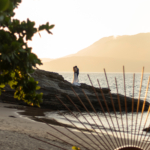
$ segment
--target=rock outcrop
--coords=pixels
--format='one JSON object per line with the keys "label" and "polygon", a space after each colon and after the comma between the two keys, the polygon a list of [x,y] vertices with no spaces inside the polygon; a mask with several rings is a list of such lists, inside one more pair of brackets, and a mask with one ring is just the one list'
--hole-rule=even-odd
{"label": "rock outcrop", "polygon": [[[103,99],[102,93],[101,93],[99,88],[95,88],[95,89],[97,96],[96,96],[92,86],[91,86],[81,83],[81,86],[76,86],[65,80],[62,76],[57,73],[44,71],[45,70],[35,70],[35,72],[31,75],[39,82],[39,86],[42,88],[36,92],[40,93],[43,92],[43,102],[40,107],[43,107],[48,108],[52,110],[66,110],[66,107],[56,98],[58,97],[70,110],[75,111],[76,111],[76,105],[81,111],[85,111],[85,109],[81,102],[79,101],[78,97],[80,98],[86,107],[89,111],[93,111],[93,110],[87,99],[87,96],[94,107],[96,111],[102,111],[102,108],[106,111],[107,111],[106,105]],[[18,103],[18,101],[13,98],[13,95],[14,91],[7,87],[5,92],[1,94],[1,99],[2,101],[13,102]],[[102,88],[103,93],[106,100],[106,102],[110,111],[113,111],[113,106],[111,102],[110,90],[106,88]],[[119,108],[117,94],[112,94],[112,96],[114,104],[116,111],[119,111]],[[130,112],[132,111],[132,98],[128,97],[126,97],[127,105],[127,111]],[[124,96],[119,94],[120,101],[121,107],[121,111],[125,111],[125,103]],[[135,112],[137,108],[137,104],[138,100],[134,98],[134,110]],[[144,101],[140,100],[139,110],[142,110],[143,102]],[[145,110],[147,110],[149,106],[149,102],[146,102],[145,106]],[[68,98],[68,95],[73,102],[74,102],[75,106],[73,106],[73,105]],[[72,87],[77,94],[78,98],[75,94],[72,89]],[[83,90],[86,94],[86,97],[83,92]],[[103,104],[101,108],[100,103]],[[101,102],[99,103],[98,98]]]}

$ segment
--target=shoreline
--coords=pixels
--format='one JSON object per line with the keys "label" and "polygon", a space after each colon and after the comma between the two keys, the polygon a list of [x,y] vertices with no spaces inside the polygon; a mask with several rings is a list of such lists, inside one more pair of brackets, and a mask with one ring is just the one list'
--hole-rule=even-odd
{"label": "shoreline", "polygon": [[[42,108],[46,108],[50,110],[50,109],[55,111],[59,110],[59,111],[63,110],[67,110],[68,108],[73,111],[76,111],[76,108],[73,106],[75,105],[83,112],[86,110],[76,95],[77,94],[80,98],[86,107],[90,112],[94,112],[94,111],[90,104],[88,100],[89,99],[93,106],[96,111],[99,112],[107,111],[106,104],[104,103],[107,103],[110,112],[113,112],[114,110],[113,104],[111,102],[111,97],[112,97],[116,112],[120,112],[118,104],[118,95],[115,93],[111,93],[109,88],[105,88],[105,85],[102,89],[102,92],[98,87],[94,87],[94,88],[86,83],[81,83],[81,86],[75,86],[73,85],[69,82],[65,80],[63,76],[53,72],[49,72],[42,70],[35,70],[35,71],[32,75],[32,77],[40,84],[38,84],[41,88],[36,92],[41,93],[43,93],[43,102],[41,105]],[[12,103],[13,102],[17,104],[21,104],[25,105],[26,104],[22,101],[18,101],[17,99],[14,99],[14,90],[10,89],[7,85],[4,92],[2,92],[1,99],[4,102]],[[125,108],[126,107],[124,101],[125,97],[121,94],[119,94],[120,103],[121,111],[126,111]],[[128,112],[132,112],[132,97],[130,97],[126,96],[126,101],[128,108]],[[134,107],[133,111],[135,112],[137,111],[137,107],[138,99],[134,97]],[[140,99],[139,111],[141,111],[142,110],[143,100]],[[148,110],[149,106],[149,102],[146,101],[145,106],[145,110]],[[97,95],[102,105],[101,107],[97,98]],[[104,99],[102,95],[103,92],[105,98],[105,102]],[[68,95],[69,97],[71,99],[68,99]],[[70,101],[72,99],[73,103]]]}
{"label": "shoreline", "polygon": [[[42,122],[38,122],[31,119],[27,116],[21,115],[18,113],[23,113],[22,107],[25,108],[24,106],[16,105],[17,104],[0,103],[0,133],[1,137],[0,141],[0,145],[4,146],[0,146],[0,150],[19,150],[23,149],[28,150],[57,150],[61,150],[62,148],[68,150],[72,150],[72,146],[82,147],[82,150],[86,150],[87,149],[78,144],[81,143],[81,139],[83,139],[88,142],[91,146],[95,146],[93,142],[88,140],[87,137],[90,137],[90,134],[85,129],[81,129],[78,131],[74,128],[70,128],[70,126],[66,126],[66,128],[64,128],[62,123],[62,126],[58,126],[57,122],[53,121],[51,123],[53,124],[46,124]],[[87,132],[87,136],[86,138],[83,134],[82,134],[84,130],[85,135]],[[87,143],[83,143],[81,144],[87,147]],[[42,139],[43,142],[38,141]],[[20,110],[16,109],[20,107]],[[56,147],[52,145],[56,145],[58,147]],[[75,137],[78,135],[79,138]],[[36,140],[36,138],[39,139],[39,140]],[[67,141],[65,142],[62,141]],[[4,144],[1,143],[6,143]]]}
{"label": "shoreline", "polygon": [[[31,136],[50,143],[67,149],[71,149],[71,145],[65,144],[53,137],[48,135],[47,132],[51,132],[51,133],[55,134],[55,132],[51,130],[50,126],[46,125],[46,124],[31,120],[27,118],[29,117],[21,116],[17,113],[22,111],[23,110],[11,109],[7,107],[17,107],[18,105],[11,104],[5,103],[0,103],[0,136],[1,134],[0,143],[0,150],[19,150],[23,149],[28,150],[39,150],[39,148],[42,150],[58,150],[58,148],[53,146],[37,140],[30,137],[28,136]],[[60,129],[61,128],[62,127],[55,127]],[[61,129],[61,130],[65,130],[63,129]]]}
{"label": "shoreline", "polygon": [[[54,125],[62,127],[66,127],[74,129],[77,129],[72,125],[71,125],[60,122],[53,118],[50,118],[46,117],[44,113],[47,112],[54,112],[53,110],[45,109],[41,108],[43,109],[35,108],[36,107],[25,106],[15,105],[13,106],[6,106],[6,108],[15,109],[17,109],[16,113],[20,115],[20,117],[24,118],[28,119],[27,118],[32,121],[39,122],[41,123]],[[89,129],[89,130],[83,128],[78,128],[79,131],[85,131],[92,132],[94,131]]]}
{"label": "shoreline", "polygon": [[[48,120],[50,121],[46,124],[43,122],[36,121],[29,117],[30,113],[31,113],[30,110],[32,110],[34,116],[38,115],[36,113],[40,114],[44,114],[44,110],[38,111],[37,110],[38,108],[24,106],[16,105],[17,104],[0,103],[0,133],[1,137],[0,142],[0,150],[23,150],[21,149],[28,150],[60,150],[62,149],[71,150],[73,145],[81,148],[83,150],[90,150],[95,148],[95,150],[98,144],[101,150],[105,150],[109,148],[103,148],[103,141],[107,144],[111,141],[110,145],[111,144],[117,145],[114,149],[118,148],[116,141],[121,141],[123,137],[113,136],[112,137],[111,129],[106,131],[108,132],[106,133],[103,127],[101,130],[102,130],[104,134],[103,135],[100,131],[97,136],[97,132],[90,132],[82,129],[78,131],[70,126],[62,127],[65,125],[59,123],[55,120],[51,119]],[[101,145],[97,140],[96,142],[94,137],[99,138],[101,143],[102,141]],[[126,133],[119,132],[123,135],[124,133],[126,137],[124,141],[128,140]],[[25,113],[22,109],[26,109],[28,115],[25,115]],[[119,131],[118,133],[114,130],[113,132],[118,135]],[[144,144],[150,144],[145,142],[144,142]],[[59,147],[55,147],[52,145],[55,145]],[[81,140],[82,139],[85,141],[81,142]],[[89,148],[89,146],[93,147],[94,148]]]}

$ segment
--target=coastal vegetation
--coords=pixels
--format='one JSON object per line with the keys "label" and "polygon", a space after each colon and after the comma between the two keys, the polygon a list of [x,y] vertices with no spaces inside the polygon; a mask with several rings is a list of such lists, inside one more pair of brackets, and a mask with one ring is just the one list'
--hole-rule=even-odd
{"label": "coastal vegetation", "polygon": [[30,74],[34,72],[36,65],[42,65],[41,60],[33,53],[32,52],[32,48],[28,46],[27,42],[32,39],[33,35],[37,33],[40,35],[40,31],[45,30],[50,34],[52,34],[51,29],[55,26],[53,25],[49,25],[49,21],[45,24],[41,25],[37,28],[35,28],[35,22],[28,19],[25,21],[21,21],[17,19],[13,19],[14,15],[15,15],[14,10],[18,7],[21,2],[21,0],[1,0],[0,3],[0,94],[4,89],[6,85],[8,85],[13,89],[15,90],[14,97],[18,99],[18,100],[22,100],[29,104],[30,105],[35,105],[39,107],[40,107],[40,103],[42,102],[42,93],[36,93],[36,90],[40,89],[39,85],[38,87],[38,82],[33,79]]}

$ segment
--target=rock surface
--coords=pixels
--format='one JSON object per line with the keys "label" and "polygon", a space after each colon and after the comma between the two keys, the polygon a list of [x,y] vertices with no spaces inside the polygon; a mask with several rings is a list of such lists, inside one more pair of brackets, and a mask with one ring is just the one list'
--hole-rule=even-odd
{"label": "rock surface", "polygon": [[[99,102],[92,87],[88,85],[81,83],[81,86],[76,86],[65,80],[62,76],[57,73],[44,71],[45,70],[35,70],[35,71],[32,75],[39,83],[41,89],[37,91],[39,93],[43,92],[43,102],[40,107],[47,108],[48,108],[52,110],[66,110],[66,107],[56,98],[59,98],[70,110],[75,111],[76,111],[76,106],[82,111],[86,111],[84,107],[75,94],[72,90],[72,87],[89,111],[93,111],[93,110],[82,90],[83,89],[96,111],[104,111],[101,109],[107,110],[105,103],[103,99],[102,93],[101,93],[99,88],[95,88],[95,90],[97,94],[100,101],[100,104]],[[18,101],[13,98],[13,93],[15,92],[8,87],[6,87],[5,91],[1,96],[1,100],[5,102],[12,102],[19,103],[22,101]],[[110,111],[114,111],[113,106],[111,101],[110,90],[106,88],[102,88],[109,110]],[[116,94],[111,93],[112,96],[116,112],[117,111],[119,111],[119,108],[117,94]],[[128,97],[126,97],[127,107],[127,111],[130,112],[132,111],[132,98]],[[119,94],[120,101],[121,107],[121,111],[125,111],[125,100],[124,96]],[[137,108],[137,104],[138,100],[134,98],[134,110],[135,112]],[[141,111],[142,110],[143,102],[144,101],[140,100],[139,110]],[[149,104],[147,101],[145,105],[145,110],[148,110]],[[75,105],[75,106],[71,103],[67,96],[69,96]],[[101,103],[102,107],[100,105]]]}

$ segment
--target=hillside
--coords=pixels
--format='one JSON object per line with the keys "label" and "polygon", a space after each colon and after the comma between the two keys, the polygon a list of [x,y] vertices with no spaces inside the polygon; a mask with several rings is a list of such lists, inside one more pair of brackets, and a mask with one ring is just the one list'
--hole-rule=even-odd
{"label": "hillside", "polygon": [[130,36],[124,35],[126,36],[120,36],[116,38],[115,39],[112,35],[111,37],[106,37],[101,39],[90,46],[68,57],[68,56],[50,61],[51,62],[45,62],[43,66],[39,67],[42,69],[50,71],[72,71],[72,67],[76,65],[80,68],[80,72],[102,72],[104,67],[109,72],[122,72],[122,66],[124,65],[126,69],[127,72],[141,72],[143,65],[146,69],[145,70],[146,72],[150,72],[150,33],[141,33],[139,34]]}
{"label": "hillside", "polygon": [[42,62],[43,63],[48,62],[54,59],[48,58],[40,58]]}
{"label": "hillside", "polygon": [[119,36],[116,38],[112,37],[114,36],[108,37],[106,37],[101,39],[90,46],[80,51],[73,56],[85,56],[104,57],[115,58],[128,59],[137,60],[141,60],[145,61],[145,60],[149,61],[150,55],[150,33],[141,33],[139,34],[130,36],[124,35],[126,36]]}

